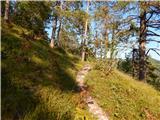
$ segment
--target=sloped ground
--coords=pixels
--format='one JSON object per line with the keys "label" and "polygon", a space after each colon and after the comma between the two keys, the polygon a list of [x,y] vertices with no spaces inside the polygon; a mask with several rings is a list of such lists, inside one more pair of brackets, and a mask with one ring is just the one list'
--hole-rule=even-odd
{"label": "sloped ground", "polygon": [[157,91],[152,87],[144,83],[137,81],[126,75],[116,70],[115,70],[107,76],[104,75],[101,71],[97,70],[93,70],[87,75],[85,80],[87,85],[89,85],[89,89],[92,96],[103,109],[107,113],[109,114],[109,119],[112,120],[159,120],[160,116],[160,93]]}
{"label": "sloped ground", "polygon": [[1,82],[2,98],[1,102],[2,118],[4,120],[16,120],[20,119],[31,120],[70,120],[81,117],[86,117],[90,118],[89,114],[86,110],[79,107],[79,101],[80,97],[78,92],[75,91],[76,84],[75,82],[75,78],[78,71],[81,67],[81,63],[80,63],[78,58],[66,52],[62,49],[58,48],[50,49],[47,42],[43,40],[35,41],[28,40],[24,39],[22,35],[22,31],[28,31],[13,24],[10,26],[2,25],[2,41],[1,45],[2,61],[1,65],[2,69],[2,84]]}
{"label": "sloped ground", "polygon": [[[84,104],[81,99],[81,97],[77,91],[75,91],[76,86],[77,86],[75,81],[77,72],[81,69],[83,65],[79,61],[78,57],[76,57],[66,52],[62,49],[57,48],[53,49],[50,49],[47,42],[43,40],[35,41],[27,40],[21,35],[22,31],[28,32],[24,29],[14,25],[10,26],[6,26],[2,24],[1,55],[2,54],[1,68],[2,68],[1,88],[2,98],[1,102],[2,118],[4,120],[16,120],[20,119],[29,120],[73,120],[85,119],[92,120],[94,119],[87,111]],[[116,71],[112,72],[109,76],[105,76],[101,71],[93,70],[87,75],[86,82],[90,87],[89,88],[91,94],[96,100],[99,106],[100,105],[107,114],[108,112],[109,119],[117,119],[121,120],[125,119],[130,120],[147,120],[158,120],[160,117],[160,93],[158,92],[150,86],[140,82],[136,81],[120,72]]]}

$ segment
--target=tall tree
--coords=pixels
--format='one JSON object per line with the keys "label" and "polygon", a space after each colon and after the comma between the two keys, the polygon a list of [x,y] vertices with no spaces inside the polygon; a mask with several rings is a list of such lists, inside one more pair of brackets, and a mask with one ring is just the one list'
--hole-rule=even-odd
{"label": "tall tree", "polygon": [[[150,2],[146,1],[147,2],[140,2],[140,7],[141,11],[140,16],[140,26],[139,43],[139,80],[147,81],[146,80],[146,75],[147,71],[146,70],[147,66],[146,62],[147,57],[146,57],[148,53],[146,50],[146,43],[149,42],[153,41],[159,43],[160,43],[160,41],[158,40],[153,40],[153,38],[158,37],[160,37],[160,34],[156,32],[158,30],[154,30],[160,28],[160,23],[159,25],[160,19],[159,17],[156,17],[160,15],[160,2],[158,1],[154,1]],[[154,50],[155,52],[157,51],[155,50]]]}
{"label": "tall tree", "polygon": [[[87,37],[88,23],[88,19],[87,17],[85,24],[84,37],[82,48],[82,60],[83,62],[86,58],[86,51],[87,41]],[[88,15],[89,5],[89,0],[87,1],[86,12]]]}
{"label": "tall tree", "polygon": [[146,49],[145,45],[146,43],[147,29],[146,18],[147,13],[146,12],[146,7],[141,7],[144,6],[145,6],[146,3],[145,2],[141,2],[140,5],[141,9],[140,18],[140,28],[139,43],[139,80],[145,80],[146,76],[145,78],[146,74],[146,63],[145,59],[146,59],[145,57]]}

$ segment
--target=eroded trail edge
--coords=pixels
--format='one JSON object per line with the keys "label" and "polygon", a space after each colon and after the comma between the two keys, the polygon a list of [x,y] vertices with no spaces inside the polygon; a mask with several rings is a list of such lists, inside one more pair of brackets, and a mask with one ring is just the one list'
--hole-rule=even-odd
{"label": "eroded trail edge", "polygon": [[87,92],[87,88],[85,84],[84,83],[84,79],[86,74],[91,70],[91,66],[88,64],[84,66],[83,69],[78,72],[76,79],[76,81],[78,85],[80,92],[84,93],[82,92],[88,93],[87,95],[86,93],[86,97],[85,95],[84,100],[88,106],[89,110],[89,112],[90,112],[98,118],[98,120],[109,120],[106,114],[102,109],[97,103],[91,95],[89,95],[88,90]]}

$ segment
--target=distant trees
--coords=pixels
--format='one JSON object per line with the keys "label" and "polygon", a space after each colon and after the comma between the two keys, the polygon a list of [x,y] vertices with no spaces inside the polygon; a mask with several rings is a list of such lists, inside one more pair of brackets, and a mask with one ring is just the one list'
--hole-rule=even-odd
{"label": "distant trees", "polygon": [[[81,9],[82,2],[77,1],[77,2],[59,1],[55,1],[57,2],[53,2],[52,8],[51,17],[53,21],[52,22],[52,32],[50,45],[53,45],[51,46],[57,45],[55,46],[66,48],[64,47],[71,48],[72,50],[73,46],[71,46],[77,44],[78,47],[78,45],[77,39],[81,36],[79,35],[82,35],[82,32],[84,28],[84,22],[85,12]],[[54,45],[53,44],[53,38],[54,40]],[[74,36],[74,40],[73,38]]]}
{"label": "distant trees", "polygon": [[130,74],[131,75],[133,71],[132,72],[133,68],[132,63],[132,58],[128,55],[126,55],[124,60],[122,59],[118,61],[118,66],[117,66],[119,70],[121,70],[125,72],[126,73]]}
{"label": "distant trees", "polygon": [[[110,23],[111,19],[109,15],[109,7],[107,3],[108,2],[103,2],[100,4],[101,3],[97,4],[97,8],[95,12],[95,22],[97,22],[97,26],[100,26],[96,29],[101,29],[98,31],[99,37],[99,43],[101,51],[100,53],[101,59],[104,58],[105,58],[107,57],[107,53],[109,49],[108,50],[109,44],[109,37],[108,37],[111,26],[111,21]],[[101,34],[101,38],[100,40],[100,36]]]}

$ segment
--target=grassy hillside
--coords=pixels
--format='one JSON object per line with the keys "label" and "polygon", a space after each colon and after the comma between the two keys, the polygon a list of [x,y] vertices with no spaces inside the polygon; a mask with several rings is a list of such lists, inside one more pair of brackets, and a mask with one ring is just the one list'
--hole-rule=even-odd
{"label": "grassy hillside", "polygon": [[150,62],[160,70],[160,61],[157,60],[150,57],[149,56],[149,61],[152,61]]}
{"label": "grassy hillside", "polygon": [[109,114],[110,120],[159,120],[160,116],[160,92],[157,91],[152,87],[144,83],[137,81],[126,75],[116,70],[113,71],[110,75],[106,76],[100,71],[98,70],[92,70],[88,75],[86,78],[86,82],[89,86],[91,94],[97,101],[100,106]]}
{"label": "grassy hillside", "polygon": [[82,63],[80,63],[78,58],[66,52],[62,49],[57,48],[53,49],[49,48],[48,43],[43,40],[33,41],[24,39],[22,32],[30,32],[24,29],[13,24],[8,26],[3,24],[2,29],[2,41],[1,45],[2,61],[1,65],[2,69],[2,84],[1,88],[2,92],[2,104],[1,108],[2,112],[2,120],[16,120],[20,119],[29,120],[70,120],[81,117],[85,116],[90,119],[92,118],[86,110],[81,108],[80,98],[79,93],[75,91],[76,86],[75,79],[77,71],[82,67]]}
{"label": "grassy hillside", "polygon": [[150,70],[147,75],[147,82],[152,85],[158,90],[160,91],[160,61],[154,59],[150,57],[149,56],[150,65],[149,66]]}

